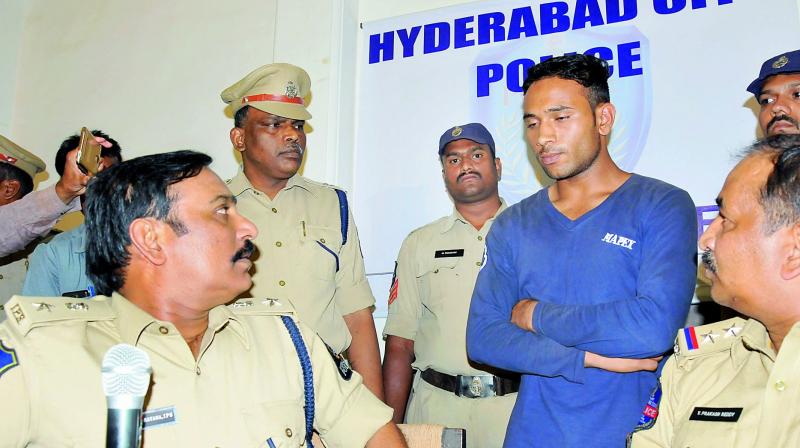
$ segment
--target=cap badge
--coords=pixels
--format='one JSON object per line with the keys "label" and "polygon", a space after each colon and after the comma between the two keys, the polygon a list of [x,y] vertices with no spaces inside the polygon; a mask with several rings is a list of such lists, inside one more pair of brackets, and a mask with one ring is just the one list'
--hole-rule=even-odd
{"label": "cap badge", "polygon": [[286,91],[286,96],[289,98],[294,98],[297,96],[298,92],[297,88],[292,80],[287,82]]}
{"label": "cap badge", "polygon": [[451,136],[456,137],[460,136],[462,134],[463,130],[461,127],[457,126],[455,127],[454,127],[451,133]]}
{"label": "cap badge", "polygon": [[783,67],[790,62],[786,55],[782,55],[782,56],[773,62],[772,67],[774,69],[779,69]]}

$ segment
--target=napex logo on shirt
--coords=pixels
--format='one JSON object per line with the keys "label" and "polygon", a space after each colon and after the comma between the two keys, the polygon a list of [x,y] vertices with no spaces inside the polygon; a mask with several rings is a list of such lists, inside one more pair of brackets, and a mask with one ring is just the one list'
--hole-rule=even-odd
{"label": "napex logo on shirt", "polygon": [[613,233],[606,233],[604,237],[600,240],[603,242],[626,248],[631,251],[636,241],[623,236],[618,235]]}

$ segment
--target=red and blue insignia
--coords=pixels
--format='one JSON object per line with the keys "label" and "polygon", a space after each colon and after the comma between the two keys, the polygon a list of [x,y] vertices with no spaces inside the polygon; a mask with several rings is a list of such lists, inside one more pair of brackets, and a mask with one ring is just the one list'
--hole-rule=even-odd
{"label": "red and blue insignia", "polygon": [[0,340],[0,377],[8,371],[19,364],[17,356],[15,350],[8,348]]}
{"label": "red and blue insignia", "polygon": [[685,339],[688,350],[698,349],[699,347],[697,336],[694,327],[688,327],[683,329]]}
{"label": "red and blue insignia", "polygon": [[397,266],[397,262],[395,262],[395,268],[393,274],[390,290],[389,289],[388,305],[390,305],[397,299],[399,286],[398,288]]}

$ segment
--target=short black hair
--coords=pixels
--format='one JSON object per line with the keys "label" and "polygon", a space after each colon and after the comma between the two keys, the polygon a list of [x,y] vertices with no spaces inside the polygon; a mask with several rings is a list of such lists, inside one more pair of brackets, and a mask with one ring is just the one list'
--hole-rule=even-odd
{"label": "short black hair", "polygon": [[22,198],[33,190],[33,179],[27,172],[16,166],[6,163],[0,163],[0,181],[15,180],[19,182],[20,186],[17,198]]}
{"label": "short black hair", "polygon": [[243,128],[245,123],[250,106],[245,106],[236,111],[234,115],[234,126],[238,128]]}
{"label": "short black hair", "polygon": [[174,215],[172,206],[177,197],[170,190],[170,186],[188,178],[195,177],[212,162],[212,158],[205,154],[193,151],[184,150],[138,157],[115,165],[102,171],[90,181],[86,197],[85,209],[87,274],[100,294],[109,295],[123,286],[125,278],[124,269],[131,261],[127,248],[131,243],[129,232],[130,225],[136,218],[153,217],[169,224],[181,235],[188,231]]}
{"label": "short black hair", "polygon": [[744,156],[748,157],[754,155],[765,154],[771,157],[774,166],[759,194],[759,200],[765,212],[764,234],[770,235],[783,227],[797,223],[800,219],[800,134],[777,134],[757,141],[744,151]]}
{"label": "short black hair", "polygon": [[[66,159],[66,154],[77,147],[80,141],[80,134],[74,134],[63,141],[58,150],[54,162],[56,170],[59,176],[63,176]],[[100,130],[91,130],[92,135],[103,138],[113,145],[109,148],[102,147],[101,153],[101,157],[112,157],[117,164],[122,161],[121,148],[117,141],[102,131]]]}
{"label": "short black hair", "polygon": [[541,62],[529,68],[522,88],[525,94],[532,84],[541,79],[553,77],[577,82],[586,88],[588,92],[587,96],[592,108],[596,107],[598,104],[610,102],[610,96],[608,84],[609,72],[608,63],[604,60],[591,55],[576,54],[556,57]]}

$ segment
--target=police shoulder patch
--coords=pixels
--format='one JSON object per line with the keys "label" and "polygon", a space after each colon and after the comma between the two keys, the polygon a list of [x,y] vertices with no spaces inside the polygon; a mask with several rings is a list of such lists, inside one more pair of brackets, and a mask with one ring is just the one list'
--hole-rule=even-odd
{"label": "police shoulder patch", "polygon": [[19,362],[15,350],[7,347],[3,343],[0,339],[0,377],[13,368],[19,365]]}
{"label": "police shoulder patch", "polygon": [[349,381],[352,377],[353,371],[348,360],[342,355],[337,353],[329,346],[326,343],[325,345],[335,364],[340,375],[344,380]]}

